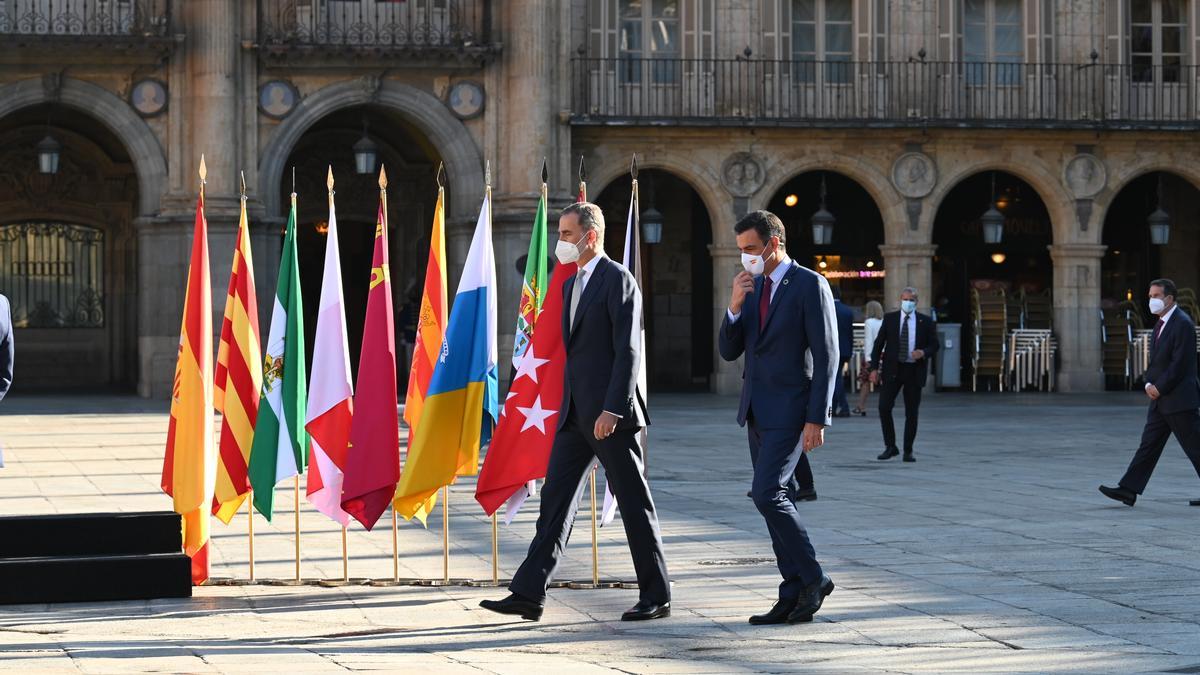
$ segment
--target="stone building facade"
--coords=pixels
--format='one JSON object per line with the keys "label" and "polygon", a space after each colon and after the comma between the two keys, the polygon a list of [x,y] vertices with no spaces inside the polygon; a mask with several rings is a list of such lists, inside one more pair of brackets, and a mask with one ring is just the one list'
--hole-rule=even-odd
{"label": "stone building facade", "polygon": [[[366,136],[387,168],[397,312],[422,277],[439,164],[444,164],[453,289],[489,174],[493,192],[503,351],[510,342],[524,253],[546,159],[555,207],[572,201],[582,156],[590,195],[608,213],[610,250],[619,251],[628,202],[630,157],[638,156],[642,217],[663,222],[661,238],[644,246],[651,382],[655,389],[737,391],[741,369],[716,358],[712,338],[739,263],[731,225],[748,210],[770,208],[785,218],[792,257],[825,273],[853,307],[878,299],[890,308],[905,285],[919,288],[922,306],[971,332],[970,290],[1001,288],[1051,298],[1059,390],[1090,391],[1123,384],[1104,354],[1111,334],[1104,313],[1142,304],[1146,281],[1164,275],[1191,289],[1200,285],[1200,169],[1195,168],[1200,120],[1200,3],[1181,0],[334,0],[17,0],[0,4],[0,274],[0,291],[17,299],[26,387],[51,389],[126,388],[151,397],[166,394],[173,366],[200,156],[206,156],[215,310],[221,312],[244,173],[264,328],[290,192],[298,193],[302,266],[319,271],[326,204],[324,169],[334,167],[352,346],[367,285],[353,273],[368,255],[377,197],[374,174],[356,172],[354,147]],[[56,173],[38,171],[39,141],[49,135],[62,146]],[[1003,217],[1000,241],[984,237],[980,217],[994,205]],[[829,242],[814,239],[812,215],[822,208],[834,218]],[[1165,213],[1169,243],[1151,238],[1150,215]],[[318,271],[301,282],[310,300],[320,291]]]}

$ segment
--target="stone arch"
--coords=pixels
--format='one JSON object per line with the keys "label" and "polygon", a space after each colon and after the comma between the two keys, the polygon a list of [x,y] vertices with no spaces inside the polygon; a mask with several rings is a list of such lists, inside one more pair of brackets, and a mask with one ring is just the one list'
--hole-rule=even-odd
{"label": "stone arch", "polygon": [[163,150],[154,132],[146,123],[127,103],[111,92],[96,84],[71,78],[64,78],[56,96],[48,91],[41,78],[23,80],[0,87],[0,118],[20,109],[45,103],[61,104],[87,115],[104,125],[122,142],[128,152],[138,178],[138,216],[149,216],[157,214],[167,175],[167,166]]}
{"label": "stone arch", "polygon": [[768,167],[768,180],[761,190],[751,198],[750,209],[764,209],[775,194],[796,176],[815,171],[827,171],[839,173],[859,184],[868,192],[883,218],[885,242],[903,241],[908,219],[904,214],[903,201],[895,191],[884,173],[869,164],[830,153],[820,153],[793,158],[785,158]]}
{"label": "stone arch", "polygon": [[1099,227],[1095,228],[1097,241],[1103,237],[1103,231],[1109,207],[1118,195],[1135,180],[1147,174],[1160,172],[1174,175],[1187,181],[1200,190],[1200,171],[1181,163],[1163,162],[1159,157],[1143,156],[1131,162],[1121,164],[1117,167],[1108,166],[1110,173],[1105,189],[1094,201],[1097,222]]}
{"label": "stone arch", "polygon": [[283,215],[279,189],[288,156],[303,134],[321,119],[339,109],[364,105],[379,105],[399,111],[434,145],[444,161],[450,195],[449,219],[474,217],[484,185],[484,159],[466,127],[433,95],[415,87],[394,82],[383,82],[377,90],[364,86],[361,81],[348,81],[329,85],[303,98],[294,111],[277,127],[263,151],[259,167],[260,191],[268,216]]}
{"label": "stone arch", "polygon": [[1032,187],[1045,206],[1051,220],[1052,245],[1078,241],[1078,237],[1072,237],[1072,233],[1078,229],[1075,225],[1077,221],[1072,200],[1056,174],[1045,167],[1031,163],[1023,164],[1008,160],[987,159],[954,165],[939,180],[934,190],[926,199],[930,207],[923,212],[919,228],[923,243],[932,243],[934,220],[946,197],[963,181],[980,173],[991,171],[1001,171],[1012,175]]}
{"label": "stone arch", "polygon": [[[712,239],[714,245],[727,239],[732,245],[732,231],[726,225],[730,222],[726,219],[732,216],[732,210],[720,208],[733,200],[716,181],[715,175],[704,175],[709,172],[698,172],[695,165],[681,159],[664,155],[646,156],[638,155],[638,170],[656,169],[670,173],[686,183],[699,195],[708,211],[713,230]],[[628,177],[629,167],[628,158],[603,162],[594,179],[589,179],[589,186],[594,185],[601,191],[623,175]]]}

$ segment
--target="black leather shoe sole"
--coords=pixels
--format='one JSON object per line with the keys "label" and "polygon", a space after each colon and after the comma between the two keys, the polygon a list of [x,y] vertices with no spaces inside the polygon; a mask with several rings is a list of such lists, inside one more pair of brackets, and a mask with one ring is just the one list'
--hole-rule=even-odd
{"label": "black leather shoe sole", "polygon": [[543,608],[535,605],[518,605],[490,600],[484,600],[480,602],[480,607],[499,614],[517,616],[529,621],[539,621],[543,612]]}
{"label": "black leather shoe sole", "polygon": [[[809,612],[798,613],[794,611],[787,619],[787,623],[792,624],[812,622],[815,612],[820,609],[819,605],[816,610]],[[834,582],[828,578],[826,584],[821,587],[822,602],[834,591],[835,587]]]}
{"label": "black leather shoe sole", "polygon": [[879,460],[887,460],[897,456],[901,453],[897,451],[886,450],[876,458]]}
{"label": "black leather shoe sole", "polygon": [[1189,501],[1189,505],[1192,506],[1200,506],[1200,499],[1194,499]]}
{"label": "black leather shoe sole", "polygon": [[670,616],[670,604],[655,607],[652,611],[628,611],[623,614],[621,618],[622,621],[639,621],[665,618]]}
{"label": "black leather shoe sole", "polygon": [[1107,487],[1103,485],[1099,487],[1099,491],[1107,497],[1116,501],[1119,501],[1128,506],[1134,506],[1136,500],[1136,496],[1132,496],[1119,490]]}

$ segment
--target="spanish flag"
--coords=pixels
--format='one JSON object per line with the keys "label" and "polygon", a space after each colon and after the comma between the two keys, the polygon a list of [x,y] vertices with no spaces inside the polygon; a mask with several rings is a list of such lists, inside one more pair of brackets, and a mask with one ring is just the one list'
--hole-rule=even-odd
{"label": "spanish flag", "polygon": [[[410,450],[423,410],[425,397],[444,341],[447,322],[447,285],[444,229],[444,189],[439,186],[430,239],[430,247],[420,308],[404,410],[404,419],[409,427],[408,441]],[[412,512],[424,524],[436,501],[436,491]],[[393,505],[397,509],[399,502],[398,498]]]}
{"label": "spanish flag", "polygon": [[478,471],[480,446],[489,442],[498,416],[497,292],[489,191],[485,197],[450,316],[445,337],[431,378],[415,433],[412,437],[394,503],[395,512],[409,520],[417,515],[437,490],[452,483],[457,475],[475,475]]}
{"label": "spanish flag", "polygon": [[163,490],[172,497],[174,510],[183,516],[183,540],[185,552],[192,558],[192,583],[199,585],[209,577],[209,509],[214,497],[216,474],[216,454],[213,433],[214,415],[213,411],[212,306],[207,238],[202,190],[197,205],[177,364],[175,370],[167,441],[161,484]]}
{"label": "spanish flag", "polygon": [[228,524],[240,508],[250,489],[248,466],[260,401],[262,378],[258,315],[245,196],[241,197],[241,214],[217,357],[214,406],[223,416],[221,426],[213,512],[222,522]]}

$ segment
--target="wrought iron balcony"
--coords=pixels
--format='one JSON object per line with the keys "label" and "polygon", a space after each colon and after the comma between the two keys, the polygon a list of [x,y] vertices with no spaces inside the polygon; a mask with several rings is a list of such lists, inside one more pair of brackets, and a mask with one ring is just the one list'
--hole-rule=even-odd
{"label": "wrought iron balcony", "polygon": [[23,38],[22,43],[32,38],[66,38],[76,40],[87,37],[130,38],[168,38],[170,28],[170,0],[0,0],[0,33],[8,41],[16,37]]}
{"label": "wrought iron balcony", "polygon": [[891,127],[899,126],[1187,129],[1200,128],[1200,72],[1196,66],[1138,66],[1095,63],[875,62],[732,59],[667,59],[577,58],[573,60],[572,122],[576,124],[624,124]]}
{"label": "wrought iron balcony", "polygon": [[259,37],[260,48],[269,54],[317,52],[327,55],[333,50],[356,52],[403,52],[456,54],[471,57],[489,55],[493,49],[491,37],[491,0],[260,0],[260,18]]}

